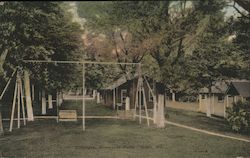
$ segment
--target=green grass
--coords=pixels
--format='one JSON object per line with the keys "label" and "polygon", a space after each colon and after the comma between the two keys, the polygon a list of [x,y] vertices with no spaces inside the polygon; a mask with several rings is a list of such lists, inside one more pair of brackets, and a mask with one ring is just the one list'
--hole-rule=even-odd
{"label": "green grass", "polygon": [[[63,123],[61,122],[57,124],[55,120],[42,120],[31,122],[29,122],[27,126],[20,129],[16,129],[11,133],[6,132],[5,135],[0,137],[0,157],[6,157],[47,158],[53,157],[74,158],[83,158],[81,157],[92,158],[98,157],[107,158],[141,158],[186,158],[209,158],[213,157],[220,158],[234,158],[238,156],[250,156],[250,143],[227,139],[204,134],[169,125],[167,125],[165,129],[158,129],[151,127],[146,127],[146,123],[139,127],[138,121],[122,120],[86,119],[86,130],[84,133],[81,129],[81,120],[76,123],[68,122]],[[89,109],[90,114],[103,115],[103,113],[107,113],[101,110],[96,110],[97,107],[102,108],[97,105],[86,104],[86,109]],[[104,111],[109,110],[104,107]],[[91,110],[92,106],[95,110]]]}
{"label": "green grass", "polygon": [[[111,110],[111,108],[103,105],[101,104],[97,104],[93,101],[86,101],[85,115],[86,114],[88,116],[112,116],[116,115],[116,111]],[[82,101],[65,101],[61,108],[59,109],[66,109],[77,110],[78,115],[82,115]]]}
{"label": "green grass", "polygon": [[225,119],[221,118],[215,118],[217,117],[210,118],[205,115],[207,114],[195,112],[177,109],[170,108],[166,108],[165,113],[169,114],[167,120],[185,125],[190,126],[197,128],[211,131],[229,135],[232,136],[240,137],[250,139],[250,133],[245,133],[244,135],[236,133],[231,130],[229,125]]}

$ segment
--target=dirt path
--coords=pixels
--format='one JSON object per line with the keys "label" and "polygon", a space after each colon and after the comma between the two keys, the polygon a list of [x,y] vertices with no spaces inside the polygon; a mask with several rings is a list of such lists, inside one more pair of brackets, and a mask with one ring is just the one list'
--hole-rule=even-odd
{"label": "dirt path", "polygon": [[[196,128],[189,126],[184,125],[177,123],[176,123],[169,121],[165,121],[166,124],[168,124],[179,127],[187,129],[198,132],[203,133],[210,135],[216,136],[220,137],[227,138],[240,141],[246,142],[250,143],[250,140],[248,139],[241,138],[237,137],[230,136],[218,133],[209,131],[208,130],[204,130]],[[141,117],[144,119],[146,119],[146,117],[144,116]],[[153,118],[148,118],[152,121],[153,121]]]}

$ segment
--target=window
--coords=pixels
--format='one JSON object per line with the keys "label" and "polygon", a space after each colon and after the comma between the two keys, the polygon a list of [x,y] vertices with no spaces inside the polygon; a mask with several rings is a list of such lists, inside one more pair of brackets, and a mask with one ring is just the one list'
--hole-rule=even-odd
{"label": "window", "polygon": [[121,103],[126,103],[127,90],[126,89],[122,89],[121,92]]}
{"label": "window", "polygon": [[202,94],[201,98],[204,99],[205,99],[205,94]]}
{"label": "window", "polygon": [[218,97],[218,102],[223,102],[224,100],[224,96],[221,94],[219,94]]}

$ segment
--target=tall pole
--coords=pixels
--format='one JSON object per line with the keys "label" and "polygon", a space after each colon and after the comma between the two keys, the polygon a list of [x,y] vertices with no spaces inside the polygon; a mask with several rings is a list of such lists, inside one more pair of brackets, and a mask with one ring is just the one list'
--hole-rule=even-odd
{"label": "tall pole", "polygon": [[13,97],[12,110],[11,115],[10,126],[9,130],[11,133],[13,126],[14,115],[15,109],[16,100],[17,90],[17,81],[15,84],[14,96]]}
{"label": "tall pole", "polygon": [[143,123],[142,122],[142,116],[141,118],[142,113],[141,109],[142,103],[141,96],[142,98],[142,83],[141,78],[142,80],[141,75],[141,66],[139,63],[139,79],[138,77],[139,83],[139,124]]}
{"label": "tall pole", "polygon": [[83,70],[83,75],[82,73],[83,77],[82,83],[83,81],[82,90],[83,88],[82,92],[83,90],[82,101],[82,119],[83,131],[85,131],[85,65],[83,62],[82,66]]}
{"label": "tall pole", "polygon": [[20,85],[19,87],[20,84],[19,75],[17,75],[17,103],[18,101],[17,107],[18,111],[17,109],[18,117],[18,128],[20,128],[20,93],[21,95],[20,90]]}
{"label": "tall pole", "polygon": [[24,125],[26,125],[26,118],[25,109],[24,100],[24,96],[23,92],[22,81],[20,77],[20,86],[21,100],[22,107],[23,119]]}

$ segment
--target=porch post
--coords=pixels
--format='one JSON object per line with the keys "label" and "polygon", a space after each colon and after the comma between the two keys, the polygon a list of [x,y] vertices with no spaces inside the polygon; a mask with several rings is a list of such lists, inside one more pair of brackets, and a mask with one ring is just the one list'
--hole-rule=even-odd
{"label": "porch post", "polygon": [[202,96],[203,95],[199,94],[199,106],[198,111],[201,111],[201,104]]}
{"label": "porch post", "polygon": [[45,91],[43,88],[42,93],[42,115],[45,115],[46,113],[46,100]]}

